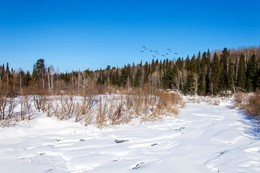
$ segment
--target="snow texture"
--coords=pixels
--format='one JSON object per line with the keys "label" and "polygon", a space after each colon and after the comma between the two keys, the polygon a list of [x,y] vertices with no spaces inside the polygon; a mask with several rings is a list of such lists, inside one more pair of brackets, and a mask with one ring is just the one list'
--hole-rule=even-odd
{"label": "snow texture", "polygon": [[260,144],[258,127],[259,125],[250,119],[246,119],[238,110],[230,109],[231,101],[220,101],[218,106],[210,105],[204,102],[196,103],[187,103],[186,107],[182,108],[178,117],[168,117],[159,121],[142,123],[132,122],[127,125],[110,126],[100,129],[90,125],[86,127],[78,123],[74,123],[70,121],[61,121],[54,118],[41,116],[30,121],[24,121],[17,124],[13,127],[0,128],[0,172],[11,173],[19,173],[30,172],[45,173],[49,172],[58,173],[69,172],[73,173],[90,172],[100,173],[105,172],[121,173],[124,172],[142,172],[157,173],[161,171],[165,173],[180,172],[190,172],[194,173],[213,172],[226,172],[230,173],[245,172],[256,173],[260,172]]}

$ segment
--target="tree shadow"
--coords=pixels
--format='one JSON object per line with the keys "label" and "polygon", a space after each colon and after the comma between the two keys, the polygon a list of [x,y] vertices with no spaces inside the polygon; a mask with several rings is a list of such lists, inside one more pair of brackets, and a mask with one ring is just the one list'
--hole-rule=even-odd
{"label": "tree shadow", "polygon": [[244,119],[240,121],[244,124],[245,124],[244,128],[245,128],[244,134],[245,133],[251,136],[253,139],[260,140],[260,116],[252,116],[248,115],[245,111],[241,110],[238,111],[238,112],[243,118]]}

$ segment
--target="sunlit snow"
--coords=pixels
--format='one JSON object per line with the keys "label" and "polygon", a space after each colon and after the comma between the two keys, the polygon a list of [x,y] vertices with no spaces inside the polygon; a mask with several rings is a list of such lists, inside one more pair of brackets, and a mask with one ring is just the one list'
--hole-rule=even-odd
{"label": "sunlit snow", "polygon": [[80,173],[81,172],[110,173],[136,172],[157,173],[161,171],[165,173],[182,172],[192,173],[215,172],[223,172],[230,173],[245,172],[256,173],[260,172],[260,142],[258,133],[255,129],[257,125],[251,120],[245,118],[242,113],[235,109],[231,109],[231,101],[222,100],[218,106],[210,105],[204,102],[196,103],[187,103],[185,107],[181,109],[177,118],[173,117],[168,117],[158,121],[141,123],[134,121],[126,125],[110,126],[100,129],[91,125],[86,127],[81,124],[68,121],[61,121],[54,118],[49,118],[44,116],[40,116],[31,121],[18,123],[13,127],[0,128],[0,172],[6,173],[45,172],[61,173],[66,172]]}

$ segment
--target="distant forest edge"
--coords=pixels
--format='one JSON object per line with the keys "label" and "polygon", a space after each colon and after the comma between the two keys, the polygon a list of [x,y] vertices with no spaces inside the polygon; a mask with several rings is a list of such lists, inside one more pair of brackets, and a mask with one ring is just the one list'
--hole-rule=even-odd
{"label": "distant forest edge", "polygon": [[67,72],[68,73],[57,73],[52,66],[46,67],[43,59],[38,59],[34,65],[32,74],[22,70],[16,71],[10,68],[8,63],[0,66],[0,89],[1,93],[8,93],[12,95],[30,95],[42,93],[49,94],[58,94],[62,93],[69,94],[98,94],[117,89],[145,88],[154,89],[171,89],[185,94],[194,95],[214,95],[231,94],[238,91],[247,92],[253,92],[260,89],[260,47],[250,47],[252,48],[230,49],[225,48],[221,51],[210,52],[209,50],[205,52],[200,52],[192,57],[180,58],[174,60],[166,59],[162,60],[152,59],[151,62],[142,62],[139,64],[128,64],[121,68],[108,66],[107,68],[93,71],[91,70]]}

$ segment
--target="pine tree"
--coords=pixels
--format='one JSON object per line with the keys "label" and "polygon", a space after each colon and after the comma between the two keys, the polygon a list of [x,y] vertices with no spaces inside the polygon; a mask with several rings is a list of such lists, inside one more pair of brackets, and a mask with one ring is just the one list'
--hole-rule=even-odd
{"label": "pine tree", "polygon": [[103,85],[104,83],[105,85],[105,76],[103,70],[100,70],[99,76],[97,80],[97,84]]}
{"label": "pine tree", "polygon": [[42,78],[45,74],[46,69],[45,68],[44,59],[38,59],[36,63],[34,65],[33,72],[32,76],[33,80],[38,80]]}
{"label": "pine tree", "polygon": [[220,79],[220,61],[218,56],[215,52],[213,58],[213,60],[211,66],[211,76],[212,84],[211,88],[212,86],[211,90],[213,95],[215,95],[219,93]]}
{"label": "pine tree", "polygon": [[200,72],[199,76],[198,89],[198,94],[201,95],[205,95],[206,93],[206,81],[207,65],[207,55],[205,51],[202,56],[201,62],[200,65]]}
{"label": "pine tree", "polygon": [[5,74],[6,78],[7,85],[11,84],[10,83],[10,73],[11,75],[9,67],[9,63],[7,63],[6,68]]}
{"label": "pine tree", "polygon": [[227,49],[228,48],[224,48],[221,55],[220,59],[221,65],[222,69],[221,67],[220,83],[220,89],[223,90],[227,90],[231,88],[229,88],[230,84],[230,81],[228,73],[228,68],[229,70],[228,66],[229,52]]}
{"label": "pine tree", "polygon": [[119,70],[117,67],[115,71],[114,69],[113,71],[111,82],[113,86],[114,85],[120,86],[121,85],[120,81],[120,77]]}
{"label": "pine tree", "polygon": [[195,79],[192,73],[189,71],[188,74],[186,84],[184,88],[184,93],[187,94],[194,95],[195,93],[195,87],[194,82],[195,84]]}
{"label": "pine tree", "polygon": [[230,89],[232,89],[233,93],[235,93],[235,65],[234,61],[230,58],[229,57],[228,68],[228,79],[229,77],[228,89],[232,90]]}
{"label": "pine tree", "polygon": [[127,83],[128,75],[126,68],[123,68],[121,72],[120,79],[120,86],[126,87]]}
{"label": "pine tree", "polygon": [[206,95],[210,94],[212,92],[211,89],[211,77],[210,79],[211,73],[210,65],[211,59],[211,54],[209,50],[209,48],[206,55],[206,70],[205,85],[205,89]]}
{"label": "pine tree", "polygon": [[172,68],[172,69],[170,68],[169,67],[163,76],[162,80],[163,84],[163,87],[166,89],[172,89],[176,88],[176,76],[177,74],[176,67]]}
{"label": "pine tree", "polygon": [[134,87],[140,87],[141,85],[141,74],[142,76],[141,70],[139,67],[138,69],[135,76],[134,83]]}
{"label": "pine tree", "polygon": [[245,56],[241,53],[239,60],[238,72],[237,77],[237,81],[236,85],[240,88],[238,89],[245,90],[246,84],[246,67]]}
{"label": "pine tree", "polygon": [[256,83],[255,81],[256,85],[256,90],[260,90],[260,69],[259,67],[256,77]]}
{"label": "pine tree", "polygon": [[0,80],[2,81],[4,79],[5,73],[5,68],[4,63],[2,67],[1,65],[0,72]]}
{"label": "pine tree", "polygon": [[254,53],[250,58],[247,66],[247,73],[246,88],[248,92],[250,92],[254,91],[256,87],[256,83],[255,79],[257,72],[257,63],[256,58]]}

